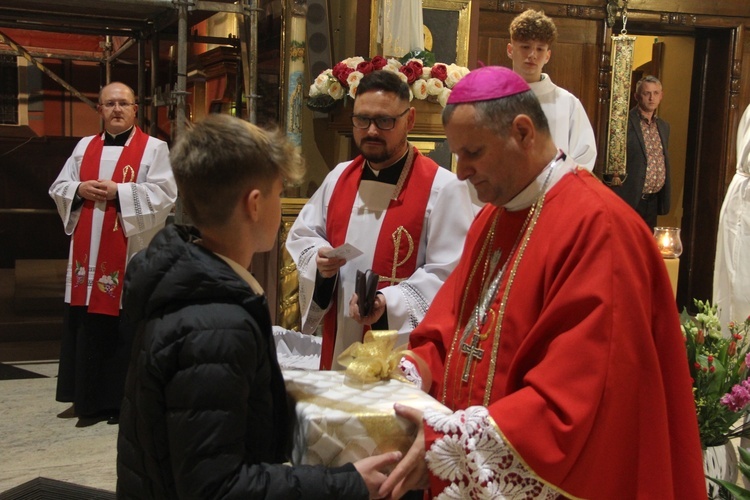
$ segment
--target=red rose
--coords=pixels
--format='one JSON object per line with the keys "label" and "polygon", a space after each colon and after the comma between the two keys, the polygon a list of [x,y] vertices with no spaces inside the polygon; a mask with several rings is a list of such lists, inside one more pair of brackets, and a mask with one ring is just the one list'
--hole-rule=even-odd
{"label": "red rose", "polygon": [[444,82],[447,77],[447,67],[443,64],[436,64],[431,68],[430,77],[438,79]]}
{"label": "red rose", "polygon": [[387,65],[387,60],[383,57],[379,55],[378,55],[374,57],[373,57],[370,62],[375,70],[380,70]]}
{"label": "red rose", "polygon": [[335,65],[332,70],[332,73],[346,89],[348,85],[347,79],[353,70],[344,63],[340,62]]}
{"label": "red rose", "polygon": [[413,64],[409,63],[398,68],[400,72],[406,75],[408,84],[411,85],[422,76],[421,64]]}
{"label": "red rose", "polygon": [[410,60],[406,65],[406,66],[410,66],[414,68],[414,70],[420,74],[420,77],[423,69],[423,65],[420,61],[416,60]]}
{"label": "red rose", "polygon": [[372,62],[367,61],[363,61],[358,64],[356,70],[360,72],[364,75],[366,75],[370,73],[375,69],[372,63]]}

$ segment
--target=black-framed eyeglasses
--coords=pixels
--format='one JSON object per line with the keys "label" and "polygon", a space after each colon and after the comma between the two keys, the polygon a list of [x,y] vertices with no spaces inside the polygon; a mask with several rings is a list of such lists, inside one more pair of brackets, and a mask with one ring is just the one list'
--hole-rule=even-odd
{"label": "black-framed eyeglasses", "polygon": [[395,117],[385,116],[371,117],[360,115],[352,115],[352,123],[355,128],[362,129],[368,129],[373,121],[379,130],[389,130],[393,129],[397,120],[408,112],[410,108],[408,108]]}

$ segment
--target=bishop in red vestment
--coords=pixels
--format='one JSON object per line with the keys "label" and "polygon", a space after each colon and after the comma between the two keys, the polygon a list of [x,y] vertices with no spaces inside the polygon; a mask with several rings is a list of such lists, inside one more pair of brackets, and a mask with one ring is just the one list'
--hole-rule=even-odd
{"label": "bishop in red vestment", "polygon": [[633,210],[584,169],[579,168],[552,142],[545,117],[525,81],[506,68],[486,67],[470,72],[454,89],[443,117],[451,150],[458,158],[458,177],[472,182],[485,206],[470,229],[460,262],[437,295],[424,320],[411,334],[411,352],[400,363],[407,376],[453,410],[454,414],[423,413],[397,405],[396,411],[422,425],[412,449],[382,487],[381,494],[399,495],[405,490],[428,486],[440,498],[475,498],[706,499],[700,442],[685,349],[670,281],[648,228]]}

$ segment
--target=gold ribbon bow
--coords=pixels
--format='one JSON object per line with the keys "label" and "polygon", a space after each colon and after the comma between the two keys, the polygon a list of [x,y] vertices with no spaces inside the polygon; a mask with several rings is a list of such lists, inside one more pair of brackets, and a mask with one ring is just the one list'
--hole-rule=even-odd
{"label": "gold ribbon bow", "polygon": [[396,347],[398,332],[394,330],[371,330],[366,333],[362,342],[355,342],[339,355],[337,362],[346,367],[345,383],[366,384],[376,382],[390,378],[403,381],[408,381],[401,372],[398,365],[402,357],[408,352],[403,345]]}

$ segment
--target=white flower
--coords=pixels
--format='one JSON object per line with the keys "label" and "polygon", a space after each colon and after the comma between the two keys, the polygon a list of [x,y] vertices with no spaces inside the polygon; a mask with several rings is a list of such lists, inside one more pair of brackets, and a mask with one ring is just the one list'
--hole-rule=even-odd
{"label": "white flower", "polygon": [[328,89],[328,93],[333,99],[338,100],[343,98],[345,94],[345,91],[342,85],[337,81],[332,83]]}
{"label": "white flower", "polygon": [[430,78],[426,81],[427,93],[432,96],[439,96],[442,92],[445,87],[442,81],[436,78]]}
{"label": "white flower", "polygon": [[115,284],[111,276],[105,275],[98,280],[98,282],[107,285],[113,285]]}
{"label": "white flower", "polygon": [[359,80],[358,80],[354,83],[350,84],[348,95],[350,97],[353,99],[357,97],[356,96],[357,89],[359,85]]}
{"label": "white flower", "polygon": [[468,73],[468,69],[465,73],[461,67],[454,64],[452,64],[447,67],[447,75],[445,83],[448,88],[452,88],[456,83]]}
{"label": "white flower", "polygon": [[428,85],[426,81],[421,79],[417,79],[412,85],[411,87],[414,97],[420,100],[424,100],[428,94]]}
{"label": "white flower", "polygon": [[438,96],[438,101],[441,106],[445,107],[447,104],[448,99],[451,93],[450,89],[444,87],[440,94]]}
{"label": "white flower", "polygon": [[[416,81],[409,85],[410,100],[415,98],[432,102],[438,102],[444,107],[450,94],[449,89],[458,81],[469,72],[468,68],[452,64],[437,63],[432,67],[426,66],[419,58],[412,58],[408,62],[416,61],[421,64],[422,70]],[[346,82],[341,82],[333,73],[333,68],[326,69],[316,77],[309,90],[310,101],[308,105],[312,108],[312,103],[320,100],[325,96],[329,96],[335,100],[340,100],[347,96],[355,99],[360,81],[365,75],[356,69],[358,65],[366,61],[363,57],[356,56],[342,60],[339,64],[349,69]],[[409,84],[407,76],[399,70],[403,65],[397,58],[387,58],[385,66],[380,70],[395,73],[405,83]],[[444,82],[438,79],[431,77],[432,69],[438,66],[446,67],[447,77]]]}
{"label": "white flower", "polygon": [[309,92],[309,96],[312,97],[316,97],[322,94],[322,93],[314,83],[310,87]]}
{"label": "white flower", "polygon": [[347,78],[347,83],[351,89],[352,86],[358,86],[359,82],[362,78],[364,74],[358,71],[352,71]]}
{"label": "white flower", "polygon": [[397,59],[391,58],[387,60],[387,65],[382,69],[387,69],[392,71],[395,70],[397,71],[402,65]]}
{"label": "white flower", "polygon": [[346,64],[347,66],[348,67],[352,69],[356,69],[359,63],[363,62],[366,60],[364,58],[359,56],[354,56],[356,57],[351,57],[346,59],[342,62]]}
{"label": "white flower", "polygon": [[323,94],[327,93],[328,89],[333,81],[336,81],[331,69],[328,69],[318,75],[311,86],[310,91],[310,96]]}

